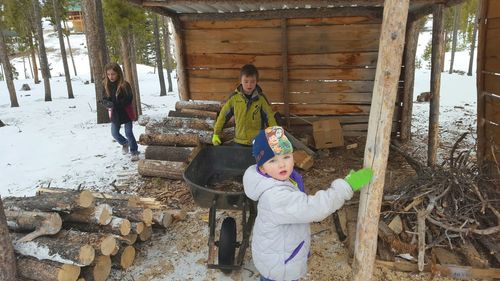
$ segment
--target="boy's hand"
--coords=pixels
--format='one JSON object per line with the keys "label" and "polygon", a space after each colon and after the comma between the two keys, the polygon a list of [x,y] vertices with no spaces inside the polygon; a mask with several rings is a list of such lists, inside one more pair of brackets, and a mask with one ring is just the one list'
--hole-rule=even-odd
{"label": "boy's hand", "polygon": [[351,170],[347,176],[346,175],[345,179],[349,184],[351,186],[352,190],[356,192],[362,188],[370,182],[373,176],[373,170],[370,168],[362,168],[361,170],[355,171]]}
{"label": "boy's hand", "polygon": [[212,138],[212,143],[215,147],[216,146],[221,144],[221,141],[218,135],[216,134],[214,134]]}

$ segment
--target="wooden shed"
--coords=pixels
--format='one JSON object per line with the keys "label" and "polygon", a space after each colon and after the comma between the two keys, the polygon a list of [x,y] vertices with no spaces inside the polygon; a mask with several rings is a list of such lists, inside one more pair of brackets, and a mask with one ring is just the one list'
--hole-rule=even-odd
{"label": "wooden shed", "polygon": [[477,79],[478,99],[478,124],[477,128],[478,142],[478,159],[483,166],[493,175],[500,179],[499,160],[500,162],[500,1],[496,0],[484,0],[481,5],[479,26],[478,49]]}
{"label": "wooden shed", "polygon": [[[172,18],[176,32],[179,94],[182,100],[225,100],[238,83],[239,70],[245,63],[253,63],[260,71],[260,84],[275,110],[280,112],[292,126],[293,131],[311,130],[307,121],[333,117],[340,119],[345,136],[366,136],[376,70],[384,1],[323,1],[168,1],[162,0],[148,1],[132,0],[131,2]],[[409,135],[411,114],[411,100],[413,84],[413,67],[410,72],[402,72],[398,88],[392,132],[405,138]],[[407,28],[414,28],[413,23],[423,16],[431,13],[435,3],[449,6],[462,2],[455,0],[442,1],[428,0],[410,0]],[[403,68],[407,61],[413,66],[417,41],[409,38],[410,44],[406,44],[406,51],[411,54],[403,61]],[[410,98],[404,98],[405,92]]]}

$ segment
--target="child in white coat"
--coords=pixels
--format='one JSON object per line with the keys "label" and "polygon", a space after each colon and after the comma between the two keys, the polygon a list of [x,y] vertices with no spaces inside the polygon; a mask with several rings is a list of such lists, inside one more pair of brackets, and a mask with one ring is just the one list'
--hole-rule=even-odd
{"label": "child in white coat", "polygon": [[352,172],[344,179],[337,179],[333,181],[328,189],[319,191],[313,195],[306,195],[301,176],[294,170],[293,147],[284,134],[284,129],[278,126],[273,126],[259,132],[253,143],[253,154],[256,159],[256,164],[249,167],[245,172],[243,182],[245,194],[251,199],[258,202],[257,213],[252,235],[252,256],[254,264],[260,273],[260,280],[297,280],[307,274],[307,261],[310,249],[310,230],[309,223],[323,220],[342,206],[346,200],[352,199],[353,191],[359,190],[371,180],[373,173],[369,168],[362,169],[357,172]]}

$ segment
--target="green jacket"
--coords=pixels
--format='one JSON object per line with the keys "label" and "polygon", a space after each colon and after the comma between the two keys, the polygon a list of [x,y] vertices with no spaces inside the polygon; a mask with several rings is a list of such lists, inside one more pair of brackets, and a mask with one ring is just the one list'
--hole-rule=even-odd
{"label": "green jacket", "polygon": [[228,99],[220,111],[214,126],[214,134],[221,135],[221,132],[225,123],[233,116],[235,117],[235,135],[234,142],[240,144],[247,145],[251,145],[253,140],[260,130],[268,127],[277,125],[273,112],[267,100],[263,94],[261,88],[257,85],[250,99],[245,96],[240,85],[239,85]]}

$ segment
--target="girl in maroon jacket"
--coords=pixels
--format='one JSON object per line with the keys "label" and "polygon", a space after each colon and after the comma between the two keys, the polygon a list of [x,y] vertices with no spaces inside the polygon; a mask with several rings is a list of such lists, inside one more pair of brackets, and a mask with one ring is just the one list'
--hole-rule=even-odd
{"label": "girl in maroon jacket", "polygon": [[[114,138],[122,147],[122,153],[126,154],[130,151],[133,161],[139,160],[138,146],[133,133],[133,127],[132,123],[135,118],[134,110],[132,105],[133,95],[130,84],[124,80],[121,67],[116,63],[113,62],[106,65],[105,70],[105,77],[103,83],[104,87],[103,96],[103,103],[108,109],[111,122],[111,133]],[[121,124],[124,124],[126,138],[120,134]]]}

